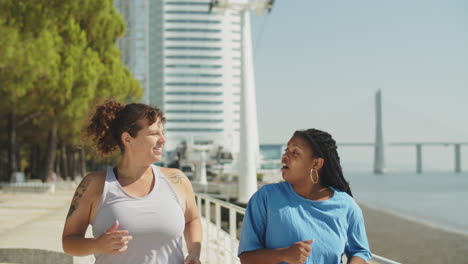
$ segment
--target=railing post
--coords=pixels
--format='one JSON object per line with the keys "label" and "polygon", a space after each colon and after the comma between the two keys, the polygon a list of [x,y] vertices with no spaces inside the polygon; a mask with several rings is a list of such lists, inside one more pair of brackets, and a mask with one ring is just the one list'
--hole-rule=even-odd
{"label": "railing post", "polygon": [[[222,255],[221,252],[225,252],[226,251],[225,244],[220,241],[222,237],[221,236],[220,232],[222,231],[221,222],[221,207],[219,203],[215,203],[215,218],[216,230],[216,234],[217,248],[219,252],[217,252],[216,257],[216,263],[223,263],[223,261],[219,259]],[[223,249],[223,251],[220,250]]]}
{"label": "railing post", "polygon": [[205,229],[206,230],[205,233],[206,237],[207,245],[205,245],[205,252],[206,258],[208,263],[210,263],[210,254],[209,256],[210,250],[211,239],[210,234],[210,219],[211,221],[210,212],[210,200],[207,198],[205,198],[205,224],[206,222]]}
{"label": "railing post", "polygon": [[198,195],[196,195],[197,207],[199,215],[202,216],[202,210],[201,212],[202,208],[201,210],[202,205],[201,200],[202,198]]}
{"label": "railing post", "polygon": [[236,238],[237,233],[236,218],[236,212],[233,208],[229,208],[229,225],[230,245],[230,252],[231,254],[230,263],[235,263],[236,259],[236,253],[235,255],[236,250],[234,241],[238,238]]}

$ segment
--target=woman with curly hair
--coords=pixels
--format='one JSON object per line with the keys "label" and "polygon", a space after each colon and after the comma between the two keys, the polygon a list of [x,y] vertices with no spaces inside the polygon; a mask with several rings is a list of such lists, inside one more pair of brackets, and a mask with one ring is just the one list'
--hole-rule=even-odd
{"label": "woman with curly hair", "polygon": [[[76,190],[65,223],[62,240],[64,250],[67,254],[78,256],[94,254],[96,258],[96,263],[148,263],[199,264],[202,235],[201,224],[191,184],[187,177],[178,169],[166,168],[152,165],[160,160],[165,142],[163,125],[166,121],[161,110],[144,104],[134,103],[123,105],[114,101],[109,101],[97,107],[86,132],[95,139],[99,151],[104,154],[112,152],[118,148],[121,153],[121,161],[116,167],[109,167],[103,172],[92,173],[83,178]],[[182,248],[183,235],[184,235],[189,255],[184,259]],[[85,238],[85,232],[90,224],[95,238]]]}

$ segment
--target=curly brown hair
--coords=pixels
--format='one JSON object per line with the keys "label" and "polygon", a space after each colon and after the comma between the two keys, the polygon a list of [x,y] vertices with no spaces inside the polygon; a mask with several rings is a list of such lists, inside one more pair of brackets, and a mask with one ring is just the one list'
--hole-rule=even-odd
{"label": "curly brown hair", "polygon": [[123,132],[127,132],[133,137],[137,136],[138,131],[142,129],[141,122],[137,122],[144,119],[148,120],[148,126],[158,121],[165,123],[166,119],[160,109],[145,104],[137,103],[132,103],[124,105],[110,99],[103,104],[97,106],[95,111],[91,118],[89,125],[86,130],[86,134],[91,137],[96,144],[99,151],[104,154],[112,153],[119,145],[120,150],[124,151],[123,143],[120,138]]}

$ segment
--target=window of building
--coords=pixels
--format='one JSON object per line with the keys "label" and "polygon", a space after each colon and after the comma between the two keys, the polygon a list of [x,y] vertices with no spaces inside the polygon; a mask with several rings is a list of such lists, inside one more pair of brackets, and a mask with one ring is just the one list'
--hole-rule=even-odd
{"label": "window of building", "polygon": [[221,114],[225,112],[222,110],[203,110],[185,109],[170,109],[165,111],[166,113],[185,114]]}
{"label": "window of building", "polygon": [[170,100],[165,102],[167,103],[165,104],[185,104],[202,105],[219,105],[224,103],[221,101],[198,101],[190,100],[192,101],[174,100]]}
{"label": "window of building", "polygon": [[164,49],[173,50],[203,50],[218,51],[222,49],[219,47],[209,47],[191,46],[169,46]]}
{"label": "window of building", "polygon": [[206,38],[188,37],[167,37],[166,40],[171,41],[199,41],[214,42],[218,42],[222,40],[219,38]]}
{"label": "window of building", "polygon": [[222,132],[225,130],[221,128],[167,128],[166,131],[181,132]]}
{"label": "window of building", "polygon": [[168,73],[167,76],[172,77],[185,77],[202,78],[217,78],[222,77],[222,74],[204,74],[180,73]]}
{"label": "window of building", "polygon": [[198,28],[167,28],[166,31],[169,32],[194,32],[211,33],[220,33],[221,31],[220,29],[216,29]]}
{"label": "window of building", "polygon": [[192,82],[169,82],[165,84],[168,86],[195,86],[214,87],[218,87],[222,86],[222,83],[210,83]]}
{"label": "window of building", "polygon": [[168,121],[172,123],[222,123],[223,121],[223,119],[169,119]]}
{"label": "window of building", "polygon": [[197,64],[167,64],[166,67],[169,68],[198,68],[213,69],[217,69],[222,68],[222,65],[215,65]]}
{"label": "window of building", "polygon": [[211,14],[207,11],[203,11],[187,10],[168,10],[164,13],[169,14],[192,14],[196,15],[200,14],[204,15]]}
{"label": "window of building", "polygon": [[184,55],[169,55],[164,57],[171,59],[192,59],[209,60],[217,60],[221,59],[221,56],[202,56]]}
{"label": "window of building", "polygon": [[222,22],[219,20],[205,20],[187,19],[166,19],[165,22],[168,23],[180,23],[197,24],[219,24]]}
{"label": "window of building", "polygon": [[223,94],[222,92],[194,92],[176,91],[169,91],[165,93],[168,95],[182,95],[193,96],[191,95],[200,96],[219,96]]}
{"label": "window of building", "polygon": [[198,2],[180,1],[170,1],[172,2],[167,2],[164,4],[169,5],[173,5],[184,6],[182,5],[191,6],[207,6],[210,4],[207,2]]}

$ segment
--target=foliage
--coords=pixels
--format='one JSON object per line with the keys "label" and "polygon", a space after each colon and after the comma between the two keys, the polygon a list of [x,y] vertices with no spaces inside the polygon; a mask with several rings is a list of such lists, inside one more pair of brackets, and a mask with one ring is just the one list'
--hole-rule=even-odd
{"label": "foliage", "polygon": [[[115,44],[117,39],[125,33],[125,23],[114,7],[112,0],[76,0],[72,1],[54,0],[1,0],[0,5],[0,66],[0,113],[14,113],[22,127],[17,129],[36,129],[35,138],[30,138],[30,131],[18,135],[28,135],[25,140],[30,143],[45,142],[50,127],[58,127],[58,136],[64,139],[67,144],[79,144],[82,131],[89,111],[95,105],[111,97],[120,101],[136,101],[141,97],[142,91],[138,82],[121,62],[120,53]],[[35,117],[29,122],[20,122],[31,116]]]}

